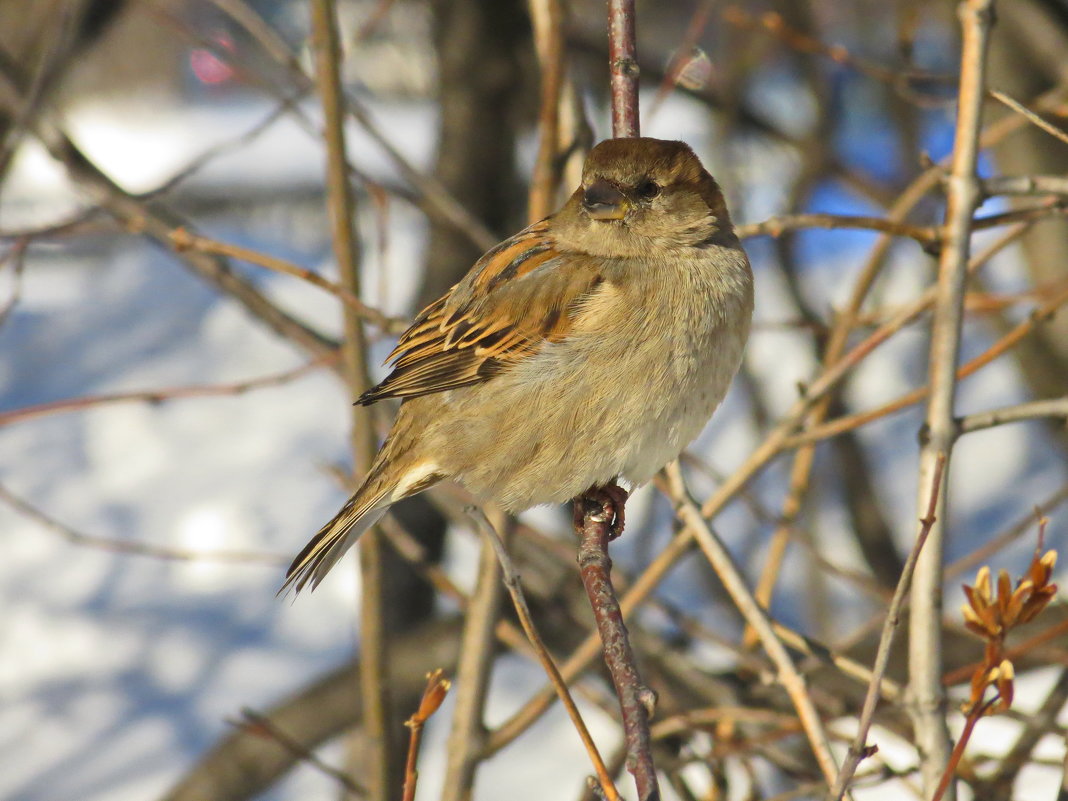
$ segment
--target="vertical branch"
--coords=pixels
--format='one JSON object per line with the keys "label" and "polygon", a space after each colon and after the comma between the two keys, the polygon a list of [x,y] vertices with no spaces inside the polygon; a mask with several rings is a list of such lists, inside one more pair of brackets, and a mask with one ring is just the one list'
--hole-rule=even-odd
{"label": "vertical branch", "polygon": [[[627,494],[613,483],[603,488],[593,488],[573,500],[575,530],[580,539],[578,559],[582,581],[592,607],[602,645],[602,652],[613,682],[622,713],[627,755],[627,769],[634,776],[639,801],[652,801],[660,797],[655,768],[652,760],[649,721],[655,705],[655,694],[642,684],[630,645],[620,605],[611,581],[611,561],[608,554],[608,541],[623,530],[624,510]],[[635,16],[633,0],[608,0],[608,22],[613,137],[635,137],[639,135]]]}
{"label": "vertical branch", "polygon": [[640,136],[638,101],[638,82],[639,70],[637,60],[635,14],[635,0],[608,0],[609,63],[613,137],[618,138]]}
{"label": "vertical branch", "polygon": [[495,634],[504,587],[501,568],[490,539],[483,539],[479,560],[479,574],[465,614],[465,622],[459,662],[456,673],[457,690],[453,720],[449,738],[446,771],[441,801],[465,801],[471,798],[476,768],[482,756],[485,738],[483,715],[490,674],[496,649]]}
{"label": "vertical branch", "polygon": [[619,603],[610,577],[611,563],[608,553],[608,545],[613,529],[613,516],[622,506],[623,500],[605,501],[591,495],[575,499],[575,526],[580,538],[578,561],[583,584],[590,601],[601,639],[603,652],[621,708],[624,729],[628,771],[634,776],[639,801],[647,801],[660,798],[655,769],[652,759],[649,721],[655,705],[655,695],[648,687],[644,686],[638,673]]}
{"label": "vertical branch", "polygon": [[[965,0],[959,6],[962,28],[962,49],[958,115],[948,187],[947,207],[931,337],[929,375],[930,391],[919,463],[919,509],[926,501],[927,488],[933,486],[940,461],[944,459],[947,477],[955,434],[954,401],[965,283],[973,214],[980,197],[976,169],[979,147],[979,132],[984,95],[987,42],[993,15],[993,0]],[[921,776],[925,797],[931,797],[950,759],[951,744],[945,721],[945,696],[942,684],[942,566],[945,536],[945,506],[947,481],[942,482],[926,545],[917,562],[910,611],[909,666],[909,707],[921,760]],[[952,788],[946,797],[953,799]]]}
{"label": "vertical branch", "polygon": [[560,103],[564,72],[563,15],[560,0],[530,0],[529,4],[534,30],[537,53],[540,66],[539,148],[530,190],[528,216],[532,222],[542,219],[553,211],[559,172],[556,161],[560,129]]}
{"label": "vertical branch", "polygon": [[[804,677],[794,664],[785,646],[776,634],[770,618],[749,590],[744,578],[724,545],[709,527],[686,486],[678,462],[674,461],[665,468],[669,495],[679,520],[685,524],[685,529],[695,540],[748,625],[752,627],[777,671],[777,679],[788,694],[829,788],[835,787],[839,771],[830,747],[829,738],[810,694]],[[683,537],[681,531],[676,539]]]}
{"label": "vertical branch", "polygon": [[[311,0],[312,41],[315,57],[317,87],[323,107],[327,153],[326,184],[334,250],[342,284],[352,295],[359,296],[359,253],[355,227],[355,198],[349,181],[344,133],[344,106],[339,67],[341,56],[333,0]],[[367,782],[373,801],[388,801],[400,772],[392,747],[389,684],[386,673],[381,541],[378,533],[372,529],[363,536],[360,546],[360,563],[362,594],[360,617],[361,647],[361,692],[364,708],[363,720],[369,751],[365,758]],[[352,397],[356,398],[369,385],[366,361],[365,338],[361,320],[351,308],[345,307],[343,361]],[[353,405],[351,434],[356,474],[363,475],[369,469],[376,447],[369,409]]]}

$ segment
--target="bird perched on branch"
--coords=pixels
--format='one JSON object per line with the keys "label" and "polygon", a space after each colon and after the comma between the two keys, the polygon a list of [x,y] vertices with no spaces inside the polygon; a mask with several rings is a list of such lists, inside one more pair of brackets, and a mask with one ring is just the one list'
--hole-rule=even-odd
{"label": "bird perched on branch", "polygon": [[540,504],[566,501],[594,488],[614,487],[617,478],[641,486],[697,436],[722,399],[740,362],[753,308],[752,273],[733,228],[719,187],[687,144],[646,138],[604,140],[588,154],[581,184],[561,209],[487,251],[460,282],[419,314],[389,357],[393,372],[357,400],[366,405],[390,397],[404,400],[395,423],[359,489],[294,559],[281,591],[317,585],[341,555],[396,502],[448,478],[513,513]]}

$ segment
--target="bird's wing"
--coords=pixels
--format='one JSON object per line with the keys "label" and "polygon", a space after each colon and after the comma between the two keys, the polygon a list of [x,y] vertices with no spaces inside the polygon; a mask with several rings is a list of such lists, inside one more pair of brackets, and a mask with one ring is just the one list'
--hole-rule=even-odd
{"label": "bird's wing", "polygon": [[597,259],[562,254],[551,236],[547,219],[534,224],[487,252],[466,276],[443,297],[426,307],[402,336],[387,360],[394,367],[387,378],[358,399],[364,405],[389,397],[408,398],[484,382],[537,352],[545,343],[560,341],[568,335],[584,304],[603,282]]}

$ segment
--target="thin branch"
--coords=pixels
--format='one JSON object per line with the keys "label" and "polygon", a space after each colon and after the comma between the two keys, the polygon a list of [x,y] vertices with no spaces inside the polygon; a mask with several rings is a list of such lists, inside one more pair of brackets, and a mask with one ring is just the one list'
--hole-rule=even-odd
{"label": "thin branch", "polygon": [[968,415],[958,420],[958,434],[964,434],[997,426],[1007,423],[1046,418],[1057,418],[1068,419],[1068,395],[1059,399],[1043,400],[1012,405],[993,410]]}
{"label": "thin branch", "polygon": [[929,489],[929,501],[926,514],[920,521],[920,530],[906,561],[885,618],[872,669],[872,678],[865,696],[858,722],[858,729],[848,751],[840,772],[829,797],[835,801],[842,798],[861,761],[874,751],[866,745],[867,735],[872,723],[877,703],[880,695],[879,684],[888,667],[891,648],[909,590],[917,561],[935,520],[937,501],[940,495],[945,463],[944,456],[937,463],[932,485]]}
{"label": "thin branch", "polygon": [[[190,223],[175,212],[158,203],[149,204],[129,194],[95,166],[60,129],[42,123],[39,129],[40,138],[52,156],[64,166],[72,180],[132,233],[140,233],[170,249],[171,232],[179,228],[194,230]],[[314,356],[329,355],[336,346],[334,342],[282,310],[269,300],[250,282],[235,272],[226,258],[193,251],[179,255],[182,262],[207,281],[242,305],[251,315],[283,337],[295,343]]]}
{"label": "thin branch", "polygon": [[[353,117],[378,146],[382,148],[398,171],[417,191],[416,199],[424,210],[453,226],[479,248],[485,250],[496,244],[498,238],[479,220],[464,208],[437,179],[416,169],[398,149],[393,141],[382,133],[367,110],[351,96],[345,95],[344,100],[346,113]],[[287,71],[298,90],[308,91],[315,83],[304,71],[298,58],[294,55],[289,46],[245,0],[210,0],[251,35],[268,56]]]}
{"label": "thin branch", "polygon": [[170,238],[175,251],[179,253],[194,250],[202,253],[218,255],[250,263],[272,271],[296,277],[328,292],[336,297],[365,320],[387,333],[397,333],[407,327],[405,321],[388,317],[380,311],[363,303],[349,288],[290,262],[252,249],[211,239],[191,232],[184,228],[177,228],[171,234]]}
{"label": "thin branch", "polygon": [[1068,177],[1056,175],[1024,175],[1020,176],[1002,176],[984,179],[981,183],[983,195],[989,197],[1000,195],[1068,195]]}
{"label": "thin branch", "polygon": [[[581,739],[597,775],[601,790],[608,801],[620,801],[620,797],[606,766],[571,696],[565,680],[557,668],[534,625],[533,618],[526,602],[519,576],[498,533],[484,513],[476,507],[469,507],[467,511],[476,522],[479,529],[492,545],[500,562],[505,586],[509,592],[521,624],[542,665]],[[486,756],[493,752],[487,751]]]}
{"label": "thin branch", "polygon": [[603,499],[593,492],[574,500],[574,526],[579,537],[578,560],[582,582],[588,596],[602,644],[604,659],[614,686],[623,720],[627,770],[633,775],[639,801],[651,801],[660,797],[655,768],[652,757],[649,723],[655,707],[656,695],[642,682],[611,578],[611,560],[608,554],[608,544],[614,533],[618,521],[622,520],[625,494],[605,491]]}
{"label": "thin branch", "polygon": [[[956,372],[974,211],[981,199],[977,175],[977,165],[987,63],[986,56],[989,32],[993,19],[993,0],[966,0],[959,5],[962,30],[961,71],[958,114],[950,172],[947,181],[947,206],[930,345],[929,394],[923,442],[920,455],[918,508],[925,508],[927,487],[935,486],[934,475],[940,471],[949,472],[956,429],[953,409],[957,383]],[[930,796],[941,781],[953,748],[945,720],[945,690],[942,684],[942,577],[945,536],[945,482],[941,482],[934,523],[930,525],[926,546],[917,563],[910,612],[909,643],[909,704],[920,760],[920,772],[925,793]]]}
{"label": "thin branch", "polygon": [[11,246],[0,261],[0,269],[10,263],[12,275],[12,287],[10,296],[0,309],[0,328],[4,325],[19,302],[21,297],[25,267],[27,249],[30,243],[30,238],[20,238]]}
{"label": "thin branch", "polygon": [[501,568],[493,546],[488,537],[482,537],[477,581],[465,609],[465,623],[456,675],[458,688],[448,742],[445,777],[441,797],[442,801],[460,801],[470,798],[477,767],[481,759],[485,741],[484,709],[495,652],[495,637],[503,589]]}
{"label": "thin branch", "polygon": [[671,500],[677,516],[696,541],[746,622],[755,630],[763,647],[777,669],[777,678],[790,697],[828,787],[833,787],[837,781],[838,768],[830,748],[830,742],[814,704],[808,692],[805,680],[796,667],[782,642],[776,635],[767,614],[753,596],[740,572],[724,545],[708,526],[700,510],[689,494],[677,462],[672,462],[666,469]]}
{"label": "thin branch", "polygon": [[637,59],[635,9],[635,0],[608,0],[608,41],[612,118],[612,134],[614,138],[635,137],[640,135],[638,100],[638,83],[639,69]]}
{"label": "thin branch", "polygon": [[1057,725],[1058,718],[1068,701],[1068,669],[1062,669],[1053,687],[1035,714],[1029,714],[1020,733],[1010,749],[999,762],[993,774],[983,779],[983,785],[1007,795],[1020,771],[1030,760],[1035,749],[1042,737]]}
{"label": "thin branch", "polygon": [[[142,233],[168,247],[170,232],[177,228],[191,226],[180,215],[158,204],[152,206],[125,191],[95,165],[58,126],[48,120],[37,121],[35,132],[52,157],[64,167],[71,179],[109,213],[133,232]],[[239,302],[248,312],[281,335],[289,339],[316,356],[325,355],[333,349],[334,343],[273,304],[249,282],[235,273],[226,259],[205,254],[189,253],[184,255],[183,262],[202,277]],[[6,59],[0,59],[0,92],[18,98],[26,96],[25,81],[17,66]]]}
{"label": "thin branch", "polygon": [[926,249],[934,248],[939,242],[940,230],[932,226],[920,226],[893,219],[868,216],[830,214],[826,213],[804,213],[778,216],[759,223],[754,223],[736,226],[738,237],[743,239],[758,236],[779,237],[788,232],[814,228],[830,230],[845,229],[857,229],[877,231],[913,239]]}
{"label": "thin branch", "polygon": [[[820,439],[862,426],[874,420],[908,407],[922,400],[929,393],[929,386],[925,385],[909,392],[875,409],[835,419],[827,423],[785,438],[780,446],[784,449]],[[962,365],[955,374],[958,381],[973,374],[1011,349],[1039,324],[1050,319],[1060,307],[1068,302],[1068,287],[1032,311],[1029,316],[995,342],[985,351]],[[901,321],[900,317],[886,325],[890,326]]]}
{"label": "thin branch", "polygon": [[904,71],[890,69],[875,62],[852,54],[847,48],[839,44],[827,44],[789,26],[779,12],[768,12],[757,15],[752,13],[739,3],[729,3],[722,9],[723,20],[736,27],[755,30],[763,30],[797,52],[820,55],[838,65],[847,66],[859,73],[891,87],[896,93],[909,102],[922,106],[940,105],[946,101],[944,95],[924,96],[917,86],[943,84],[949,89],[953,79],[949,75],[914,70]]}
{"label": "thin branch", "polygon": [[529,193],[528,216],[531,222],[542,219],[554,210],[555,194],[559,180],[559,170],[557,162],[557,150],[559,139],[561,94],[564,80],[563,13],[560,0],[528,0],[534,31],[535,42],[540,68],[540,108],[538,126],[539,147]]}
{"label": "thin branch", "polygon": [[[359,567],[361,582],[360,626],[361,646],[361,690],[364,706],[364,730],[361,766],[366,773],[372,801],[389,801],[399,780],[400,764],[393,730],[392,695],[387,664],[382,535],[373,529],[363,535],[359,550]],[[343,286],[354,297],[359,297],[360,257],[355,228],[355,197],[349,179],[344,130],[344,104],[340,76],[341,53],[334,0],[312,0],[310,9],[317,90],[323,107],[327,160],[326,183],[335,257]],[[366,356],[366,338],[361,318],[350,306],[344,307],[343,361],[351,395],[355,401],[370,385]],[[374,457],[377,443],[369,408],[354,403],[351,413],[351,443],[357,475],[366,475]]]}
{"label": "thin branch", "polygon": [[410,733],[403,788],[402,801],[414,801],[417,785],[417,761],[423,730],[427,721],[440,707],[451,686],[451,681],[445,678],[443,669],[439,668],[427,674],[427,682],[418,709],[405,723]]}
{"label": "thin branch", "polygon": [[992,89],[988,91],[994,98],[1025,118],[1034,125],[1064,143],[1068,144],[1068,133],[1053,125],[1025,106],[1003,92]]}
{"label": "thin branch", "polygon": [[990,559],[993,555],[1033,529],[1036,521],[1050,514],[1059,506],[1068,500],[1068,484],[1064,484],[1044,500],[1036,505],[1012,525],[986,543],[948,565],[945,570],[945,579],[949,581],[980,564]]}
{"label": "thin branch", "polygon": [[254,564],[274,567],[287,565],[291,558],[283,554],[254,551],[220,550],[196,550],[154,545],[122,539],[93,536],[76,530],[57,520],[42,510],[0,484],[0,499],[24,516],[33,520],[74,545],[89,547],[119,554],[141,556],[173,561],[200,562],[217,562],[233,564]]}
{"label": "thin branch", "polygon": [[334,781],[340,786],[346,797],[362,798],[366,796],[367,790],[351,777],[323,761],[311,750],[279,728],[268,717],[257,713],[250,709],[246,708],[241,711],[244,721],[232,723],[247,733],[272,740],[295,757],[298,761],[305,762]]}
{"label": "thin branch", "polygon": [[227,384],[186,386],[70,398],[23,407],[0,413],[0,428],[5,426],[46,416],[84,410],[114,403],[141,402],[156,404],[184,398],[237,396],[257,389],[281,385],[302,377],[324,366],[332,364],[339,359],[338,353],[331,356],[317,359],[290,370],[245,381]]}

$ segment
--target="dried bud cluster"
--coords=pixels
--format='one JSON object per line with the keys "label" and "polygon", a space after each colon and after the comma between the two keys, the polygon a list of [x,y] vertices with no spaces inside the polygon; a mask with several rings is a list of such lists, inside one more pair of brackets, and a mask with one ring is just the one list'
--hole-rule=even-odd
{"label": "dried bud cluster", "polygon": [[[970,714],[982,705],[984,714],[1009,709],[1013,696],[1014,667],[1005,652],[1005,639],[1013,628],[1031,621],[1045,608],[1055,595],[1058,586],[1050,582],[1058,553],[1052,549],[1040,556],[1037,549],[1027,574],[1013,586],[1009,575],[1004,569],[999,572],[995,594],[989,567],[983,566],[978,572],[974,586],[963,586],[968,602],[961,607],[966,627],[986,641],[983,663],[973,673],[971,684],[971,697],[964,707],[964,713]],[[985,693],[989,687],[995,687],[997,696],[983,706]]]}

